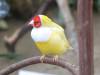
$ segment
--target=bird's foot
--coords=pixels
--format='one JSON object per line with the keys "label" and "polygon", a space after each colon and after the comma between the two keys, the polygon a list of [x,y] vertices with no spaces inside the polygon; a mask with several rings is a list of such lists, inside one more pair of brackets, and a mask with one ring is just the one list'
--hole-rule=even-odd
{"label": "bird's foot", "polygon": [[45,55],[42,55],[40,58],[41,63],[43,63],[44,58],[45,60]]}
{"label": "bird's foot", "polygon": [[57,56],[59,55],[55,55],[53,58],[53,62],[57,62],[59,57]]}

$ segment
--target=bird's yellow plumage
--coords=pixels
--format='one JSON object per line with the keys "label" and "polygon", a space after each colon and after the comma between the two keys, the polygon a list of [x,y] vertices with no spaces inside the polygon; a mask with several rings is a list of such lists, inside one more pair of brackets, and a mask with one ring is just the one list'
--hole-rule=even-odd
{"label": "bird's yellow plumage", "polygon": [[58,34],[57,33],[56,31],[52,33],[51,36],[53,37],[50,37],[48,41],[44,42],[36,42],[37,47],[39,48],[42,54],[47,55],[60,55],[64,53],[66,50],[67,52],[67,48],[69,48],[69,44],[65,42],[63,38]]}
{"label": "bird's yellow plumage", "polygon": [[[37,46],[42,54],[43,55],[55,55],[53,56],[58,55],[60,55],[68,51],[68,49],[71,49],[72,48],[69,43],[68,39],[65,37],[64,30],[61,26],[55,23],[50,19],[46,16],[42,15],[37,16],[40,18],[41,25],[38,29],[37,27],[34,31],[34,25],[33,27],[33,31],[31,33],[31,37],[32,35],[33,39],[35,42]],[[44,27],[45,31],[43,31],[43,34],[41,28],[43,29]],[[40,33],[37,31],[41,30]],[[33,34],[36,33],[36,35]],[[47,32],[49,33],[46,33]],[[34,40],[35,39],[37,40]]]}

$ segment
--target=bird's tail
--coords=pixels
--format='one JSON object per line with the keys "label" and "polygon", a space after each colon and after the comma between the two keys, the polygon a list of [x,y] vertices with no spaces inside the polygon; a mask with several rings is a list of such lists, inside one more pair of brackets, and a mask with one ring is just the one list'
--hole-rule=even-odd
{"label": "bird's tail", "polygon": [[69,49],[69,50],[73,50],[74,48],[70,46]]}

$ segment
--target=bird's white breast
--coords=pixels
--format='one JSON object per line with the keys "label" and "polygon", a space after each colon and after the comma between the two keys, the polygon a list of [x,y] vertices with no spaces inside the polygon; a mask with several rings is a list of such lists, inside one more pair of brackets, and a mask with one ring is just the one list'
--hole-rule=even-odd
{"label": "bird's white breast", "polygon": [[42,28],[33,28],[31,32],[31,36],[34,41],[37,42],[41,42],[48,41],[48,40],[50,37],[52,33],[52,30],[50,28],[44,27],[40,27]]}

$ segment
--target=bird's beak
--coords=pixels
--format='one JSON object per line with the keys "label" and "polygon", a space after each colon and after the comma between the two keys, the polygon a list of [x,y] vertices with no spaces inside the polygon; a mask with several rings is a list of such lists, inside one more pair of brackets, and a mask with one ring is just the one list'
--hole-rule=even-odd
{"label": "bird's beak", "polygon": [[27,24],[33,26],[34,22],[34,20],[32,20]]}

